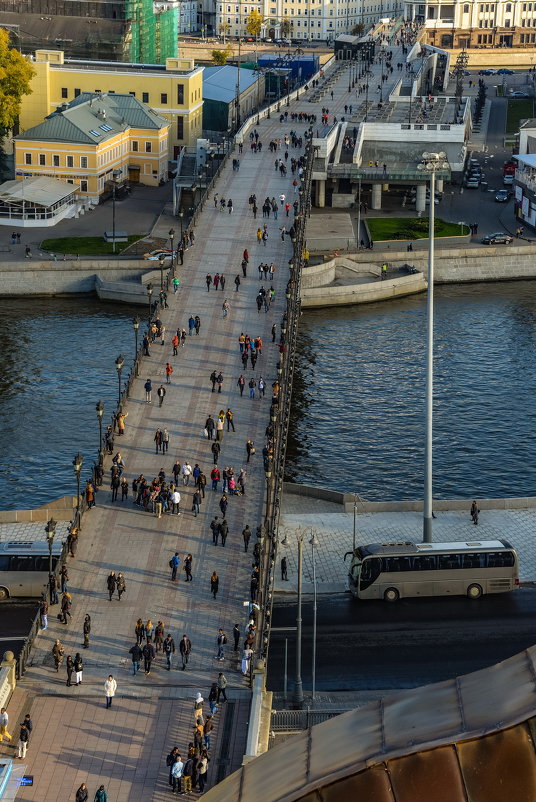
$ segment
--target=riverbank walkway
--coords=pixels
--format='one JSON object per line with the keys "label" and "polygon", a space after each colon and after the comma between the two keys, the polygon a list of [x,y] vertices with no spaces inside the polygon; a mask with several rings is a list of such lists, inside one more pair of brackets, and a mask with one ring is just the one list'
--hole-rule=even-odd
{"label": "riverbank walkway", "polygon": [[[307,124],[289,121],[282,124],[276,115],[257,126],[263,145],[262,153],[252,154],[246,141],[237,172],[229,161],[216,187],[220,197],[233,198],[233,212],[219,211],[209,202],[196,225],[194,246],[187,251],[184,266],[179,269],[181,288],[160,316],[166,328],[165,344],[153,343],[150,357],[144,359],[127,405],[126,433],[114,444],[123,457],[128,484],[142,472],[149,481],[163,469],[169,481],[174,461],[198,463],[207,477],[207,489],[198,518],[191,513],[193,486],[180,486],[182,515],[157,517],[134,506],[131,491],[127,501],[111,502],[109,460],[96,507],[85,514],[76,559],[69,559],[69,590],[73,596],[72,618],[65,627],[56,618],[57,607],[50,608],[49,627],[37,638],[31,665],[9,704],[11,729],[16,737],[24,713],[31,712],[34,728],[24,766],[34,778],[34,786],[21,788],[17,799],[23,802],[69,802],[82,782],[87,782],[91,799],[101,782],[107,789],[109,802],[161,801],[170,795],[165,757],[176,744],[185,756],[194,731],[193,699],[199,690],[207,701],[210,686],[223,670],[228,682],[228,702],[220,705],[212,742],[208,788],[239,766],[245,750],[250,691],[240,671],[240,652],[233,653],[232,627],[236,623],[245,631],[256,526],[261,522],[265,480],[261,454],[278,358],[278,344],[270,341],[273,322],[279,335],[291,249],[290,237],[281,238],[281,226],[291,227],[278,199],[283,192],[291,205],[296,197],[290,168],[284,178],[274,168],[274,158],[284,158],[284,148],[272,154],[267,144],[295,129],[302,138]],[[230,408],[234,414],[235,431],[224,431],[219,467],[247,468],[246,496],[229,497],[227,516],[230,531],[225,547],[212,545],[211,519],[220,513],[221,481],[216,492],[210,489],[211,444],[203,435],[206,416]],[[189,667],[182,672],[178,653],[168,673],[162,655],[154,662],[150,673],[133,676],[129,650],[135,643],[134,630],[137,619],[162,621],[178,647],[184,633],[193,642]],[[264,341],[255,370],[243,370],[245,380],[264,378],[267,383],[266,397],[250,399],[247,387],[242,398],[236,383],[242,371],[238,342],[241,331]],[[55,638],[62,638],[66,657],[80,652],[84,660],[83,684],[66,688],[65,662],[56,674],[51,653]],[[275,262],[275,298],[268,313],[258,312],[255,301],[260,285],[256,266],[261,262]],[[170,582],[169,559],[177,550],[182,561],[191,552],[193,581]],[[171,340],[177,328],[187,329],[191,314],[202,319],[199,335],[186,336],[185,347],[173,358]],[[111,570],[125,574],[126,592],[121,600],[108,601],[106,579]],[[166,427],[170,436],[169,453],[155,454],[154,431]],[[117,694],[110,710],[105,708],[104,683],[110,672],[118,682]],[[278,200],[279,219],[263,219],[260,207],[266,196]],[[345,105],[345,70],[334,88],[333,112]],[[207,290],[204,276],[225,273],[225,291]],[[224,628],[228,639],[223,662],[215,660],[218,628]],[[306,93],[287,110],[320,113],[319,104],[308,104]],[[91,614],[90,649],[81,649],[84,615]],[[241,532],[246,524],[253,530],[250,552],[245,555]],[[210,373],[223,372],[222,392],[211,392]],[[220,575],[217,601],[209,593],[212,571]],[[243,278],[240,267],[244,247],[250,255],[247,279]],[[256,221],[248,207],[248,196],[255,192],[259,211]],[[153,383],[152,404],[145,403],[144,384],[149,377]],[[246,464],[246,440],[254,440],[257,454]],[[256,230],[267,223],[267,245],[257,243]],[[163,407],[159,407],[156,391],[161,384],[167,389]],[[174,369],[170,385],[166,385],[165,365],[168,360]],[[12,747],[2,744],[0,754],[13,754]],[[230,313],[223,317],[222,303],[229,300]],[[304,150],[289,148],[289,156],[298,157]],[[235,291],[234,276],[241,275],[239,292]],[[165,231],[170,220],[161,219]]]}

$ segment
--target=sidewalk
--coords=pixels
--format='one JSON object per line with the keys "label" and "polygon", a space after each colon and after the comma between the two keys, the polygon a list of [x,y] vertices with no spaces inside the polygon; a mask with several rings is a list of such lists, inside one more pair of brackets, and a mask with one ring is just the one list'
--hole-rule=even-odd
{"label": "sidewalk", "polygon": [[[286,493],[283,498],[280,528],[280,538],[286,533],[288,546],[280,546],[279,559],[286,555],[288,567],[288,581],[281,581],[279,571],[276,575],[275,592],[280,593],[297,593],[297,531],[300,527],[306,531],[303,559],[304,592],[312,592],[312,556],[310,543],[311,531],[315,531],[319,544],[316,550],[316,574],[318,593],[344,592],[347,588],[349,561],[344,562],[344,554],[352,550],[353,532],[353,513],[345,513],[337,504]],[[433,522],[433,538],[435,542],[506,539],[517,551],[519,556],[519,576],[522,583],[536,582],[536,544],[534,538],[536,523],[536,509],[486,509],[483,502],[478,527],[474,526],[469,516],[470,500],[465,511],[436,511],[436,518]],[[385,512],[363,513],[358,505],[356,520],[356,545],[405,541],[420,542],[422,538],[422,512]]]}
{"label": "sidewalk", "polygon": [[[166,754],[177,744],[185,755],[194,723],[193,700],[197,690],[207,699],[211,684],[223,670],[227,676],[229,704],[221,706],[212,745],[208,788],[239,766],[245,747],[250,694],[231,647],[234,622],[245,628],[252,557],[244,554],[241,531],[247,523],[254,532],[261,521],[265,482],[261,453],[279,350],[269,334],[274,321],[279,334],[291,251],[290,239],[281,240],[279,226],[291,224],[292,218],[253,219],[247,199],[255,191],[260,206],[266,196],[277,198],[283,191],[292,204],[294,198],[291,169],[284,179],[274,169],[269,139],[306,126],[289,122],[283,127],[273,118],[258,125],[264,153],[253,155],[245,145],[238,174],[228,164],[216,190],[234,202],[234,214],[221,213],[208,204],[195,229],[195,246],[186,252],[179,293],[169,298],[170,309],[160,315],[166,327],[166,344],[154,343],[150,358],[144,359],[127,408],[126,433],[115,442],[123,457],[129,483],[142,472],[150,481],[163,466],[169,479],[175,459],[201,465],[208,479],[206,496],[198,519],[191,514],[193,487],[180,487],[182,516],[157,518],[134,507],[131,501],[110,503],[108,461],[103,488],[97,495],[97,506],[84,516],[77,557],[69,561],[70,589],[73,595],[72,621],[65,627],[56,620],[57,607],[50,610],[49,627],[37,640],[32,663],[10,705],[12,730],[30,704],[35,727],[25,764],[34,778],[34,787],[21,789],[17,798],[26,802],[68,802],[81,782],[87,782],[91,799],[100,782],[107,786],[109,802],[163,799],[167,789]],[[209,522],[219,511],[220,494],[209,490],[212,455],[203,431],[206,415],[232,408],[237,433],[225,431],[218,466],[246,467],[246,441],[253,438],[258,451],[247,468],[246,496],[229,498],[227,517],[230,530],[226,548],[213,546]],[[133,646],[135,622],[138,618],[162,621],[177,645],[185,632],[194,645],[187,671],[180,671],[176,654],[171,672],[166,672],[159,656],[148,677],[142,672],[133,678],[128,650]],[[263,352],[254,371],[243,372],[246,378],[263,376],[268,386],[265,399],[240,397],[236,383],[241,371],[237,336],[242,332],[263,337]],[[56,675],[50,653],[56,636],[65,644],[65,657],[80,650],[85,663],[83,686],[67,688],[65,666]],[[275,301],[269,314],[258,313],[255,300],[259,287],[257,263],[275,261]],[[182,560],[189,551],[193,556],[193,583],[170,583],[169,559],[177,549]],[[189,314],[201,316],[200,336],[186,337],[186,347],[172,358],[171,339],[176,327],[187,328]],[[127,590],[121,601],[108,601],[106,578],[110,570],[124,572]],[[170,454],[155,455],[153,438],[156,427],[169,429]],[[118,691],[111,710],[105,710],[103,683],[110,672],[117,679]],[[168,359],[175,370],[162,408],[157,407],[156,388],[165,382],[164,367]],[[225,271],[227,282],[226,291],[206,292],[205,274]],[[225,662],[215,662],[217,628],[224,627],[229,640]],[[236,294],[234,284],[245,246],[251,255],[248,273]],[[87,612],[93,621],[89,650],[82,650],[82,623]],[[210,373],[221,369],[225,378],[221,395],[210,393]],[[216,569],[220,582],[217,602],[210,596],[210,574]],[[256,229],[268,223],[268,247],[256,244]],[[153,382],[153,404],[146,405],[143,386],[149,376]],[[231,306],[229,317],[223,320],[221,305],[227,297]],[[299,102],[297,109],[310,111],[308,104]],[[290,156],[300,156],[302,151],[290,149]],[[2,754],[13,752],[5,745]]]}

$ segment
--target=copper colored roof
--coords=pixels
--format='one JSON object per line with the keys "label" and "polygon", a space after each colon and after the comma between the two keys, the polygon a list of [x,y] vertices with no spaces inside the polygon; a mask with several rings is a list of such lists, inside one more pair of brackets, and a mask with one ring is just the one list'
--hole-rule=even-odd
{"label": "copper colored roof", "polygon": [[291,738],[248,763],[204,795],[205,802],[291,802],[296,799],[305,802],[439,802],[536,802],[536,720],[532,718],[536,712],[536,646],[532,648],[490,668],[440,683],[398,693],[331,719]]}

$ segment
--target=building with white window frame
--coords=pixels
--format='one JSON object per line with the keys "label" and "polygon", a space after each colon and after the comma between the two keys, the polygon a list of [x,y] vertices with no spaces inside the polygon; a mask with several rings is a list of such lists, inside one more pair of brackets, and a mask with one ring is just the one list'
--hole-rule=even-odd
{"label": "building with white window frame", "polygon": [[406,19],[424,23],[422,41],[443,48],[534,48],[536,44],[536,2],[526,2],[526,0],[509,0],[505,2],[478,2],[474,0],[459,2],[441,2],[441,0],[428,0],[424,3],[410,0],[406,2],[404,12]]}

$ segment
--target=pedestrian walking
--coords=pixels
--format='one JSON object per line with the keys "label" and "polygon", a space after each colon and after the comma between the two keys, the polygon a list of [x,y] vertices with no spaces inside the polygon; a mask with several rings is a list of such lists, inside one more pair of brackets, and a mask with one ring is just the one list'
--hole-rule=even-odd
{"label": "pedestrian walking", "polygon": [[208,698],[210,709],[210,713],[213,717],[218,710],[217,705],[217,682],[212,682]]}
{"label": "pedestrian walking", "polygon": [[83,662],[80,653],[76,653],[74,661],[75,679],[75,683],[77,686],[82,684],[83,668]]}
{"label": "pedestrian walking", "polygon": [[219,703],[221,697],[226,703],[227,699],[226,693],[227,681],[225,675],[221,671],[218,676],[217,685],[218,694],[217,697],[217,702]]}
{"label": "pedestrian walking", "polygon": [[144,646],[142,650],[144,661],[144,666],[145,674],[148,675],[151,673],[151,666],[152,662],[156,657],[156,652],[152,642],[148,641]]}
{"label": "pedestrian walking", "polygon": [[234,651],[237,652],[239,647],[239,643],[241,635],[240,627],[238,623],[235,623],[233,629],[234,647]]}
{"label": "pedestrian walking", "polygon": [[[245,379],[244,377],[241,373],[238,379],[237,384],[239,388],[240,392],[240,395],[242,398],[245,385]],[[247,360],[247,353],[246,355],[246,362]]]}
{"label": "pedestrian walking", "polygon": [[214,598],[215,599],[216,599],[219,587],[219,579],[218,575],[215,570],[213,572],[210,580],[211,592]]}
{"label": "pedestrian walking", "polygon": [[117,689],[117,683],[112,674],[110,674],[104,684],[104,688],[106,699],[106,709],[110,708],[112,705],[112,701]]}
{"label": "pedestrian walking", "polygon": [[91,631],[91,618],[89,614],[86,614],[83,625],[83,648],[89,648],[89,639]]}
{"label": "pedestrian walking", "polygon": [[473,500],[470,511],[471,518],[475,526],[476,524],[477,526],[480,510],[476,502],[476,500]]}
{"label": "pedestrian walking", "polygon": [[254,399],[255,397],[255,392],[256,382],[254,378],[252,377],[249,382],[248,384],[249,390],[249,395],[250,399]]}
{"label": "pedestrian walking", "polygon": [[225,517],[228,504],[228,499],[224,492],[221,497],[220,499],[219,506],[222,513],[222,516]]}
{"label": "pedestrian walking", "polygon": [[287,570],[287,561],[286,556],[282,557],[280,566],[281,568],[281,580],[284,581],[288,581]]}
{"label": "pedestrian walking", "polygon": [[241,282],[240,276],[238,273],[235,277],[234,281],[236,289],[236,293],[237,291],[238,293]]}
{"label": "pedestrian walking", "polygon": [[170,633],[166,637],[163,642],[162,647],[163,654],[165,655],[166,659],[167,671],[171,670],[172,655],[175,653],[175,643]]}
{"label": "pedestrian walking", "polygon": [[116,578],[115,571],[112,570],[107,578],[107,585],[109,596],[109,601],[111,602],[115,591],[117,578]]}
{"label": "pedestrian walking", "polygon": [[170,363],[166,363],[165,369],[166,377],[166,382],[167,384],[171,384],[171,376],[173,372],[173,369]]}
{"label": "pedestrian walking", "polygon": [[21,759],[25,759],[26,755],[29,738],[29,732],[25,724],[23,723],[20,728],[19,738],[17,746],[18,750],[17,758]]}
{"label": "pedestrian walking", "polygon": [[196,490],[193,495],[192,505],[192,509],[195,518],[200,513],[201,495],[200,491]]}
{"label": "pedestrian walking", "polygon": [[62,664],[64,652],[64,648],[60,640],[57,638],[52,648],[52,653],[56,670],[57,673],[61,664]]}
{"label": "pedestrian walking", "polygon": [[172,785],[172,790],[174,794],[180,794],[181,783],[184,766],[184,764],[181,758],[180,753],[176,757],[171,769]]}
{"label": "pedestrian walking", "polygon": [[220,371],[217,376],[218,392],[219,393],[221,393],[223,381],[223,375],[221,371]]}
{"label": "pedestrian walking", "polygon": [[[228,300],[226,299],[222,305],[222,314],[223,318],[226,318],[230,310],[230,306]],[[220,389],[218,389],[218,392],[220,392]]]}
{"label": "pedestrian walking", "polygon": [[135,628],[136,641],[139,646],[145,637],[145,625],[140,617],[137,621]]}
{"label": "pedestrian walking", "polygon": [[82,783],[78,789],[76,793],[75,802],[88,802],[89,797],[88,794],[88,789],[86,784]]}
{"label": "pedestrian walking", "polygon": [[95,802],[108,802],[108,796],[104,785],[100,785],[95,794],[94,801]]}
{"label": "pedestrian walking", "polygon": [[245,676],[249,675],[250,669],[251,658],[253,654],[252,648],[246,647],[243,652],[241,664],[241,673]]}
{"label": "pedestrian walking", "polygon": [[181,656],[182,666],[182,670],[184,671],[189,661],[190,653],[191,655],[192,645],[190,640],[185,633],[182,638],[179,645],[179,649]]}
{"label": "pedestrian walking", "polygon": [[231,426],[233,432],[235,432],[235,428],[233,419],[234,417],[232,410],[229,408],[227,408],[226,416],[227,424],[227,431],[229,432]]}
{"label": "pedestrian walking", "polygon": [[40,609],[39,607],[41,629],[43,630],[47,629],[48,625],[48,618],[49,606],[45,596],[44,595],[40,603]]}
{"label": "pedestrian walking", "polygon": [[159,407],[162,407],[165,398],[166,392],[166,388],[162,385],[158,388],[157,393],[157,394],[159,401]]}
{"label": "pedestrian walking", "polygon": [[12,737],[8,730],[9,722],[9,716],[5,707],[0,708],[0,744],[3,743],[5,737],[8,741],[12,741]]}
{"label": "pedestrian walking", "polygon": [[140,669],[140,665],[143,655],[140,645],[137,643],[128,651],[131,656],[133,671],[134,676]]}
{"label": "pedestrian walking", "polygon": [[190,553],[185,557],[184,564],[184,568],[186,575],[185,582],[193,581],[192,570],[192,563],[193,559]]}
{"label": "pedestrian walking", "polygon": [[72,682],[72,676],[74,672],[74,664],[72,656],[68,654],[66,661],[66,669],[67,677],[66,686],[71,688]]}
{"label": "pedestrian walking", "polygon": [[212,440],[215,427],[215,424],[211,414],[209,414],[205,422],[205,431],[207,439]]}
{"label": "pedestrian walking", "polygon": [[[217,640],[217,646],[218,650],[216,658],[217,660],[222,661],[224,660],[224,647],[227,642],[227,639],[223,629],[221,627],[218,631]],[[219,696],[218,699],[219,702]]]}
{"label": "pedestrian walking", "polygon": [[71,521],[69,528],[67,542],[67,546],[70,556],[74,558],[76,555],[76,551],[78,539],[78,528],[74,526]]}
{"label": "pedestrian walking", "polygon": [[118,595],[118,600],[120,601],[123,594],[126,590],[126,584],[123,573],[119,572],[117,576],[116,583],[116,587]]}
{"label": "pedestrian walking", "polygon": [[70,593],[67,592],[62,595],[61,607],[62,623],[67,626],[67,618],[71,619],[72,598]]}
{"label": "pedestrian walking", "polygon": [[244,544],[244,550],[246,553],[248,552],[249,544],[250,539],[252,534],[249,525],[246,525],[242,532]]}
{"label": "pedestrian walking", "polygon": [[254,441],[250,439],[248,439],[246,443],[247,463],[251,462],[250,461],[250,457],[255,454],[255,450]]}

